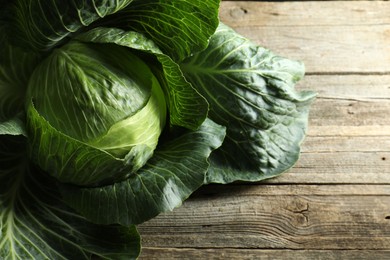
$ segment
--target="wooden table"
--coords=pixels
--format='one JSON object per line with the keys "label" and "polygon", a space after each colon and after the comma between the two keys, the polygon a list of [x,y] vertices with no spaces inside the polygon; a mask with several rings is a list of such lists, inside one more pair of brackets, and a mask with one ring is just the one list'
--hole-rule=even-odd
{"label": "wooden table", "polygon": [[275,2],[223,1],[219,15],[222,21],[259,44],[283,56],[304,61],[306,65],[307,77],[296,87],[318,91],[319,95],[311,109],[308,135],[302,147],[302,155],[296,166],[280,177],[265,182],[253,184],[213,185],[203,188],[173,212],[162,215],[138,227],[143,238],[142,259],[390,259],[390,1],[327,1]]}

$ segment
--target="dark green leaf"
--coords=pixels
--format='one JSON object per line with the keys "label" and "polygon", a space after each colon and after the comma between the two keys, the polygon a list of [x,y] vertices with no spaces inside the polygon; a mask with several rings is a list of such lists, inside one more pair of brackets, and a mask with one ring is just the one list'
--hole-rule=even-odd
{"label": "dark green leaf", "polygon": [[0,24],[6,21],[7,20],[8,20],[9,9],[10,1],[8,0],[0,0]]}
{"label": "dark green leaf", "polygon": [[242,37],[226,26],[221,24],[206,50],[191,57],[182,64],[182,70],[190,81],[209,102],[211,109],[209,115],[211,119],[222,125],[227,126],[227,137],[222,147],[212,155],[212,166],[209,171],[207,182],[227,183],[237,180],[256,181],[275,176],[290,168],[298,159],[301,143],[306,131],[309,106],[315,95],[310,92],[299,92],[294,89],[294,84],[304,75],[304,68],[302,63],[282,58]]}
{"label": "dark green leaf", "polygon": [[114,27],[119,26],[123,28],[130,29],[146,34],[151,39],[167,54],[176,61],[180,61],[189,56],[193,53],[202,50],[207,46],[209,38],[214,32],[218,25],[218,16],[219,0],[134,0],[134,2],[121,12],[114,18],[109,21],[109,25]]}
{"label": "dark green leaf", "polygon": [[10,45],[7,37],[6,24],[0,24],[0,121],[8,120],[24,110],[24,98],[28,83],[28,80],[37,63],[41,60],[39,55],[31,52],[29,53],[24,51],[17,47]]}
{"label": "dark green leaf", "polygon": [[0,196],[0,259],[90,259],[94,257],[101,259],[135,259],[140,253],[140,239],[135,226],[126,227],[116,226],[100,226],[87,221],[64,204],[58,191],[57,184],[33,166],[29,165],[25,151],[25,141],[24,137],[6,136],[0,136]]}
{"label": "dark green leaf", "polygon": [[154,155],[143,168],[126,180],[112,185],[96,188],[79,188],[72,186],[64,187],[62,192],[65,199],[69,204],[88,219],[101,224],[117,223],[127,225],[141,223],[163,212],[171,210],[180,205],[189,195],[203,184],[205,175],[209,166],[208,157],[213,150],[220,146],[225,133],[224,128],[207,119],[198,131],[187,131],[175,138],[169,137],[167,142],[158,147]]}
{"label": "dark green leaf", "polygon": [[68,37],[94,22],[108,15],[115,13],[124,8],[133,0],[99,0],[75,0],[71,1],[55,0],[15,0],[15,3],[12,16],[14,26],[13,36],[14,43],[18,44],[29,50],[42,51],[48,50],[65,41]]}

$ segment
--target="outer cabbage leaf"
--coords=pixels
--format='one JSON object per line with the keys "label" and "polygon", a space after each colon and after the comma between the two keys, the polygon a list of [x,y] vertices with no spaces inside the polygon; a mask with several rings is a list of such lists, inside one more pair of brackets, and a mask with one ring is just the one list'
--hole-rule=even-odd
{"label": "outer cabbage leaf", "polygon": [[110,17],[109,24],[110,27],[119,27],[127,29],[131,29],[145,34],[156,43],[162,50],[176,61],[180,61],[189,56],[193,53],[202,50],[207,46],[209,38],[214,32],[218,25],[218,18],[219,0],[135,0],[127,8],[120,12],[115,17]]}
{"label": "outer cabbage leaf", "polygon": [[99,0],[75,0],[71,1],[55,0],[15,0],[12,16],[14,26],[12,30],[14,42],[24,47],[29,50],[42,51],[48,50],[63,42],[67,37],[96,21],[108,15],[115,13],[129,5],[134,0]]}
{"label": "outer cabbage leaf", "polygon": [[27,88],[29,78],[37,63],[41,60],[40,56],[32,52],[26,52],[17,47],[10,45],[6,30],[8,23],[0,24],[0,121],[6,120],[11,118],[22,111],[23,109],[25,93]]}
{"label": "outer cabbage leaf", "polygon": [[159,78],[160,83],[166,91],[168,102],[170,117],[169,117],[171,125],[179,125],[194,130],[198,128],[206,118],[208,111],[208,103],[187,81],[184,77],[178,65],[168,56],[162,53],[156,44],[142,34],[134,31],[126,31],[114,28],[102,28],[100,27],[81,34],[76,39],[86,42],[103,43],[113,43],[118,45],[127,47],[153,55],[158,59],[156,60],[144,55],[143,60],[148,63],[155,76]]}
{"label": "outer cabbage leaf", "polygon": [[203,125],[196,131],[184,130],[184,133],[171,133],[157,149],[154,155],[143,168],[126,180],[112,185],[94,188],[80,188],[73,186],[63,186],[62,194],[69,205],[88,219],[99,224],[105,224],[118,223],[124,225],[139,224],[163,212],[171,210],[179,206],[193,192],[203,184],[205,175],[209,166],[208,159],[211,152],[220,146],[225,134],[225,128],[218,125],[207,118]]}
{"label": "outer cabbage leaf", "polygon": [[140,239],[135,226],[126,227],[116,226],[102,226],[90,223],[63,203],[57,187],[56,183],[45,174],[41,174],[34,166],[29,165],[25,150],[25,138],[20,136],[0,135],[0,142],[0,259],[90,259],[94,257],[101,259],[135,259],[140,253]]}
{"label": "outer cabbage leaf", "polygon": [[227,135],[223,146],[211,156],[212,164],[208,173],[206,182],[227,183],[238,180],[257,181],[275,176],[287,170],[297,161],[299,155],[301,143],[306,131],[309,105],[315,95],[311,92],[297,92],[294,88],[294,84],[304,75],[304,68],[302,63],[282,58],[242,37],[226,26],[221,24],[211,39],[210,44],[206,50],[195,55],[184,62],[181,67],[186,77],[210,103],[210,118],[220,124],[227,126]]}

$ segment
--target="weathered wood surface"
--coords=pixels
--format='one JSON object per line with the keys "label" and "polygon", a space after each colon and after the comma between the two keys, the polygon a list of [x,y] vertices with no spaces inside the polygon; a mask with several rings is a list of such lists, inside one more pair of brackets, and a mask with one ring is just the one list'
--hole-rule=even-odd
{"label": "weathered wood surface", "polygon": [[291,2],[276,2],[226,1],[222,3],[221,16],[223,22],[233,27],[240,33],[281,55],[296,59],[302,60],[306,63],[308,73],[337,74],[358,73],[371,74],[390,73],[390,16],[390,4],[386,1],[325,1],[303,2],[299,1]]}
{"label": "weathered wood surface", "polygon": [[298,89],[311,89],[319,93],[310,113],[310,125],[307,138],[303,144],[301,157],[296,166],[280,177],[257,184],[212,185],[201,189],[179,208],[170,213],[163,214],[139,227],[143,240],[143,252],[140,259],[390,259],[390,1],[325,1],[275,2],[223,1],[221,9],[221,20],[247,37],[283,56],[302,60],[306,65],[308,76],[298,85]]}
{"label": "weathered wood surface", "polygon": [[382,250],[369,251],[351,250],[346,251],[338,250],[314,250],[308,251],[286,250],[268,250],[264,249],[258,250],[249,250],[215,249],[204,249],[200,250],[194,249],[174,249],[148,248],[144,250],[144,254],[148,256],[148,259],[235,259],[246,260],[253,259],[276,260],[302,260],[319,259],[336,260],[345,259],[364,260],[373,259],[374,255],[378,259],[388,259],[390,251]]}

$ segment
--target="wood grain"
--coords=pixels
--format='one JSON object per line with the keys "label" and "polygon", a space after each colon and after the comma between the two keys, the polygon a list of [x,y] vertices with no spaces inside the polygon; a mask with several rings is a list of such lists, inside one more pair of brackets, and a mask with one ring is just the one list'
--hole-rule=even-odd
{"label": "wood grain", "polygon": [[243,249],[197,249],[181,249],[144,248],[143,253],[148,256],[148,259],[233,259],[248,260],[252,259],[273,260],[296,260],[319,259],[333,260],[346,259],[362,260],[373,259],[387,259],[390,254],[390,251],[384,250],[368,250],[364,251],[360,250],[283,250]]}
{"label": "wood grain", "polygon": [[303,89],[311,89],[317,91],[319,96],[311,108],[308,134],[302,147],[301,158],[295,166],[285,174],[275,179],[270,179],[268,183],[355,183],[390,184],[390,75],[337,75],[308,75],[298,88]]}
{"label": "wood grain", "polygon": [[347,126],[384,126],[383,130],[390,135],[390,130],[385,126],[390,126],[390,118],[389,114],[390,108],[390,75],[320,75],[307,75],[297,88],[299,89],[308,89],[318,92],[318,97],[311,109],[310,120],[310,128],[314,128],[318,126],[336,126],[340,127]]}
{"label": "wood grain", "polygon": [[355,1],[275,2],[223,1],[221,8],[221,20],[255,42],[283,56],[303,61],[306,65],[308,73],[326,73],[331,74],[350,73],[373,73],[390,74],[390,15],[390,1]]}
{"label": "wood grain", "polygon": [[259,183],[222,185],[212,185],[202,188],[179,208],[140,225],[139,229],[143,239],[143,251],[140,259],[390,259],[390,14],[390,1],[277,1],[273,2],[253,1],[223,1],[220,12],[221,20],[245,36],[283,56],[304,61],[307,71],[306,78],[296,86],[300,90],[309,89],[317,92],[318,96],[311,109],[308,134],[302,146],[301,157],[294,167],[279,177]]}
{"label": "wood grain", "polygon": [[140,226],[140,230],[143,236],[143,242],[146,247],[155,247],[163,245],[167,247],[180,248],[248,248],[262,249],[266,248],[279,249],[379,249],[390,249],[390,185],[334,185],[327,187],[320,185],[251,185],[219,186],[213,185],[202,190],[173,213],[164,214]]}

